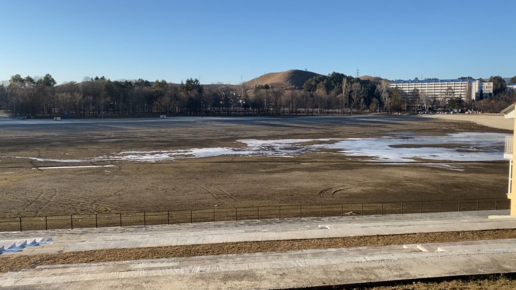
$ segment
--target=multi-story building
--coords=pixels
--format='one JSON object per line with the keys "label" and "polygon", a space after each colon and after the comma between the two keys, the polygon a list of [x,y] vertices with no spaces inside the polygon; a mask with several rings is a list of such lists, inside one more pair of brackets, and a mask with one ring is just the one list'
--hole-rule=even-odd
{"label": "multi-story building", "polygon": [[446,102],[446,98],[455,97],[459,97],[466,101],[477,100],[493,92],[493,82],[481,82],[477,80],[469,79],[447,79],[443,80],[435,79],[428,79],[426,80],[397,80],[390,83],[389,87],[394,88],[396,87],[406,93],[410,97],[417,93],[419,96],[423,96],[432,99],[434,99],[440,103]]}
{"label": "multi-story building", "polygon": [[493,82],[482,82],[481,85],[482,93],[484,97],[489,95],[493,94],[493,91],[494,87]]}

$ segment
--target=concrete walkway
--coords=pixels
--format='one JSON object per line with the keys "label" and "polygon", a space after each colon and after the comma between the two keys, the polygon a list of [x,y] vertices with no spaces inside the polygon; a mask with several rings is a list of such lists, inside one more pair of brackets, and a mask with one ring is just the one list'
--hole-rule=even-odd
{"label": "concrete walkway", "polygon": [[512,272],[516,269],[516,240],[469,242],[413,245],[340,249],[311,250],[282,253],[266,253],[182,258],[106,263],[39,267],[38,269],[4,274],[0,274],[0,287],[19,289],[138,289],[146,288],[153,289],[275,289],[348,284],[379,281],[390,281],[420,278]]}
{"label": "concrete walkway", "polygon": [[[312,250],[278,253],[263,253],[130,261],[93,264],[46,266],[19,272],[0,274],[0,288],[17,289],[140,289],[277,289],[346,284],[463,275],[516,272],[516,240],[495,240],[453,243],[427,244]],[[27,248],[22,252],[4,254],[9,255],[26,255],[40,252],[79,251],[95,249],[181,245],[205,243],[291,239],[305,239],[350,236],[380,235],[428,232],[500,229],[516,228],[516,220],[488,219],[489,215],[508,215],[508,210],[490,211],[355,217],[346,217],[206,223],[163,226],[60,230],[44,232],[44,236],[53,236],[53,244]],[[14,232],[0,234],[4,239],[19,239],[25,236],[43,235],[42,232]]]}
{"label": "concrete walkway", "polygon": [[[316,218],[230,222],[203,223],[137,227],[61,230],[55,230],[44,232],[45,236],[53,237],[53,243],[25,249],[21,252],[7,253],[3,255],[22,255],[42,253],[50,253],[117,248],[130,248],[237,242],[325,238],[372,235],[382,235],[429,232],[480,230],[516,228],[516,220],[496,220],[488,219],[488,215],[508,215],[508,210],[497,211],[462,212],[446,213],[394,215],[381,216]],[[28,238],[43,234],[39,231],[23,232],[1,233],[2,239],[10,240]]]}

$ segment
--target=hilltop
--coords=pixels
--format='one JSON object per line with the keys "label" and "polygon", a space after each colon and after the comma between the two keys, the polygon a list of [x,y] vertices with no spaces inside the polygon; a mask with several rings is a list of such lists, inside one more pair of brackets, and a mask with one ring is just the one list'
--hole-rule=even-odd
{"label": "hilltop", "polygon": [[387,80],[379,77],[377,77],[366,75],[358,77],[362,80],[368,80],[374,83],[379,83],[383,80]]}
{"label": "hilltop", "polygon": [[263,85],[267,84],[272,87],[285,88],[302,88],[303,84],[309,79],[320,74],[308,71],[296,70],[288,70],[288,71],[272,73],[265,74],[261,76],[243,83],[244,87],[250,89],[255,87],[255,85]]}

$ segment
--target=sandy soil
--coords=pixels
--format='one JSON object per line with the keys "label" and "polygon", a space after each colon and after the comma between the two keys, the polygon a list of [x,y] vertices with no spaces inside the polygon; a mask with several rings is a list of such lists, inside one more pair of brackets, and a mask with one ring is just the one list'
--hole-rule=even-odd
{"label": "sandy soil", "polygon": [[503,115],[490,115],[474,114],[470,115],[462,114],[437,114],[433,115],[422,115],[422,117],[429,118],[435,118],[445,120],[463,121],[467,121],[494,128],[508,130],[514,130],[514,119],[505,119]]}
{"label": "sandy soil", "polygon": [[62,122],[1,122],[0,135],[4,139],[0,143],[0,217],[103,213],[141,211],[161,211],[187,209],[238,207],[287,204],[317,204],[407,201],[470,198],[505,198],[507,179],[507,162],[461,162],[452,164],[465,171],[455,171],[444,168],[426,166],[419,163],[391,165],[375,163],[364,163],[362,158],[351,158],[341,154],[307,154],[292,158],[227,156],[150,163],[134,162],[95,162],[86,165],[115,165],[108,168],[38,170],[38,167],[68,165],[63,163],[45,162],[15,157],[64,158],[86,158],[114,154],[127,150],[150,150],[237,146],[236,139],[327,138],[371,137],[410,132],[415,134],[433,136],[457,132],[508,132],[482,126],[474,123],[405,116],[370,116],[347,117],[261,118],[191,118],[110,120]]}

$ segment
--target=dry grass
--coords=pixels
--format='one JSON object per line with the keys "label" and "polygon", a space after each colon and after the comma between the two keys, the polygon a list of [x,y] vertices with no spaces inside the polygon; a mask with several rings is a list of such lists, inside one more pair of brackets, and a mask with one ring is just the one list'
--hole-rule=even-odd
{"label": "dry grass", "polygon": [[483,275],[458,278],[433,279],[430,281],[414,281],[391,283],[393,285],[371,286],[363,285],[357,286],[353,286],[332,287],[328,289],[351,290],[450,290],[448,289],[457,290],[511,290],[516,289],[516,275],[512,274],[501,274],[499,275]]}

